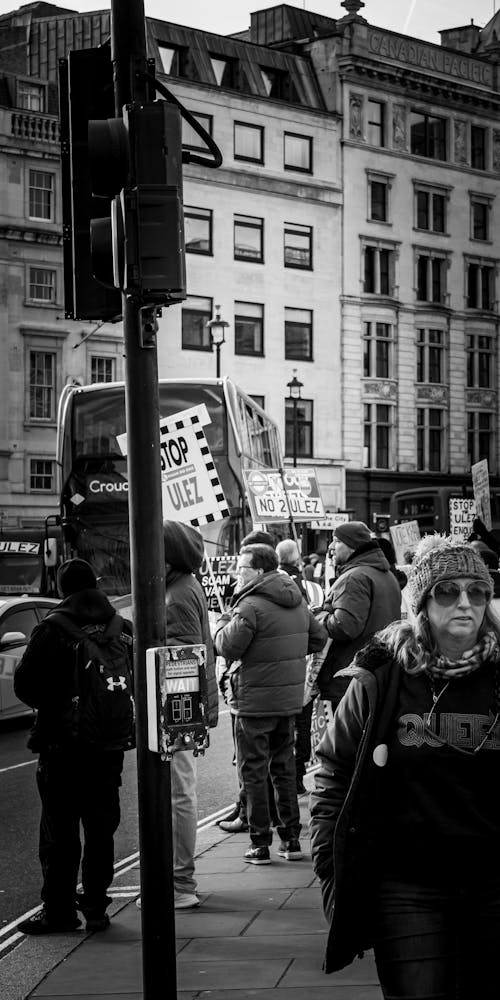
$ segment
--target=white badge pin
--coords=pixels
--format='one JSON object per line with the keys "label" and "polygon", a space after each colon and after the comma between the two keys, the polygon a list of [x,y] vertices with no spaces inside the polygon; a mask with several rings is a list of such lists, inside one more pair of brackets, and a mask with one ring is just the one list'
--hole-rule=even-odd
{"label": "white badge pin", "polygon": [[373,761],[377,766],[382,767],[386,765],[388,758],[388,748],[386,744],[380,744],[376,746],[373,752]]}

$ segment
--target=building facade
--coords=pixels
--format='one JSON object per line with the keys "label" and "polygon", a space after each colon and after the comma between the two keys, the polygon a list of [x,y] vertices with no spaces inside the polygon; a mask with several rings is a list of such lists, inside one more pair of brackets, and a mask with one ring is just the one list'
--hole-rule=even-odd
{"label": "building facade", "polygon": [[[162,312],[157,339],[160,378],[216,375],[207,324],[217,310],[229,325],[220,356],[222,370],[258,399],[279,424],[289,461],[295,446],[298,464],[316,467],[326,509],[348,509],[367,521],[388,510],[389,495],[418,481],[466,482],[473,462],[487,457],[492,476],[498,476],[498,326],[500,146],[497,30],[500,13],[483,30],[474,25],[443,31],[438,46],[379,29],[362,17],[360,0],[343,0],[336,20],[283,4],[252,15],[250,29],[230,38],[147,19],[148,54],[155,59],[157,76],[210,133],[224,155],[221,169],[185,165],[184,194],[188,299]],[[57,507],[55,448],[57,396],[64,382],[123,378],[121,324],[76,323],[64,319],[56,66],[69,49],[100,44],[109,34],[109,11],[80,15],[35,2],[0,18],[0,251],[2,258],[0,413],[0,510],[7,525],[32,525]],[[295,425],[287,385],[295,373],[303,385]],[[199,151],[201,138],[186,125],[182,144]]]}

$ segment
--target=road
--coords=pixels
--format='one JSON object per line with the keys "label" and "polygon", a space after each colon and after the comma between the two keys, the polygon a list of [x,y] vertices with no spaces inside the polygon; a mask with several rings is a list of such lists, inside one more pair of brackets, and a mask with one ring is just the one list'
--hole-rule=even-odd
{"label": "road", "polygon": [[[35,779],[36,756],[26,749],[28,725],[24,719],[13,722],[0,724],[0,829],[2,833],[0,851],[0,946],[2,929],[38,905],[41,878],[38,857],[38,829],[40,808]],[[230,718],[226,708],[221,702],[219,726],[210,733],[211,744],[204,757],[198,758],[198,812],[200,821],[233,803],[237,787],[236,772],[232,764],[232,744]],[[136,754],[130,751],[126,756],[121,797],[122,819],[115,840],[115,855],[117,863],[138,851],[138,821],[136,775]]]}

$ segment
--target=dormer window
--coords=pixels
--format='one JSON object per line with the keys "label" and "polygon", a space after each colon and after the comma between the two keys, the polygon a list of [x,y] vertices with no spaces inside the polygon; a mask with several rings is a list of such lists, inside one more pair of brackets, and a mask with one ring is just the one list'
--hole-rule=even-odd
{"label": "dormer window", "polygon": [[210,55],[210,59],[216,82],[219,87],[230,88],[234,87],[235,73],[235,66],[233,61],[220,56]]}
{"label": "dormer window", "polygon": [[27,81],[19,80],[17,88],[17,107],[34,112],[44,113],[45,109],[45,89],[43,85],[32,83]]}

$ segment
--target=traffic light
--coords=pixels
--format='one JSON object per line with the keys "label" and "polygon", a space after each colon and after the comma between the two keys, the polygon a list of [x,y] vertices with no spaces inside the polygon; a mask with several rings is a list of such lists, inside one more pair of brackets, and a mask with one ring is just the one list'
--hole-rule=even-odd
{"label": "traffic light", "polygon": [[182,198],[182,151],[180,110],[164,100],[132,103],[123,107],[123,118],[114,116],[113,76],[109,48],[105,47],[72,52],[60,68],[63,171],[63,212],[64,216],[66,316],[84,319],[110,319],[121,314],[121,289],[134,298],[141,306],[169,305],[186,297],[184,232]]}
{"label": "traffic light", "polygon": [[107,120],[115,114],[112,64],[109,45],[98,48],[70,51],[68,59],[59,60],[62,185],[65,316],[74,319],[111,320],[121,318],[122,307],[121,294],[113,285],[111,268],[111,287],[107,287],[94,277],[90,241],[90,220],[109,216],[109,200],[93,197],[90,182],[88,139],[88,124],[91,119]]}

